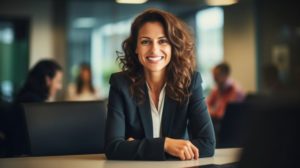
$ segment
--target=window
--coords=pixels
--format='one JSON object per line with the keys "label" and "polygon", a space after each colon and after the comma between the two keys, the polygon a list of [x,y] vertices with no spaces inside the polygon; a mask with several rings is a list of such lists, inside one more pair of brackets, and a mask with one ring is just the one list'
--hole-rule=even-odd
{"label": "window", "polygon": [[209,8],[204,10],[199,11],[196,15],[196,23],[197,45],[197,64],[201,73],[203,80],[203,85],[204,93],[207,94],[211,89],[214,84],[213,78],[211,72],[212,68],[223,60],[223,23],[224,17],[222,9],[218,7]]}
{"label": "window", "polygon": [[117,55],[116,51],[122,51],[121,46],[122,41],[128,37],[129,35],[132,19],[127,20],[114,23],[109,23],[97,29],[92,32],[91,52],[91,65],[94,72],[93,77],[95,86],[102,89],[101,94],[102,97],[107,97],[109,90],[109,84],[108,80],[112,72],[115,72],[120,70],[118,62],[116,61]]}

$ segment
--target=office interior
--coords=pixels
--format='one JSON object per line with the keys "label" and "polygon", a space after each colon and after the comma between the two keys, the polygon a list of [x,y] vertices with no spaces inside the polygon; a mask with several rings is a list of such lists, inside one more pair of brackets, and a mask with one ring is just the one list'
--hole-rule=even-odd
{"label": "office interior", "polygon": [[[228,62],[232,70],[232,77],[237,80],[247,93],[258,93],[263,92],[263,65],[270,63],[275,64],[279,69],[281,81],[288,87],[296,87],[299,83],[299,51],[298,47],[299,39],[299,28],[297,20],[299,13],[294,4],[289,1],[275,1],[271,3],[267,1],[242,0],[235,4],[224,6],[212,6],[200,0],[178,1],[149,1],[143,4],[121,4],[108,0],[73,1],[69,0],[61,1],[49,0],[37,1],[31,0],[26,2],[14,0],[1,2],[1,23],[1,91],[2,99],[10,100],[20,87],[26,76],[26,72],[39,60],[45,58],[53,58],[61,64],[64,70],[64,87],[74,79],[74,74],[80,62],[87,62],[92,63],[93,77],[95,85],[103,90],[102,97],[108,97],[108,79],[111,73],[120,70],[116,61],[117,51],[121,51],[121,42],[128,35],[130,22],[132,18],[146,8],[153,7],[164,9],[174,13],[187,23],[193,31],[196,39],[198,71],[202,72],[204,80],[204,89],[211,90],[213,83],[210,72],[213,66],[222,61]],[[210,19],[199,19],[205,15],[215,15],[205,17]],[[62,92],[59,99],[64,100]]]}
{"label": "office interior", "polygon": [[224,61],[231,65],[231,77],[236,80],[249,96],[264,94],[269,88],[265,85],[263,67],[268,64],[273,64],[278,68],[280,80],[287,89],[287,94],[293,94],[299,92],[300,78],[300,24],[299,20],[300,12],[295,2],[291,0],[280,1],[256,0],[240,0],[233,4],[225,5],[213,5],[204,0],[149,0],[142,4],[120,4],[112,0],[1,0],[0,5],[0,90],[2,102],[11,102],[24,81],[28,71],[35,63],[42,59],[48,58],[56,60],[63,68],[64,73],[63,84],[64,88],[57,97],[57,101],[65,101],[65,91],[68,84],[74,81],[75,75],[81,62],[88,62],[92,66],[94,85],[101,90],[101,99],[107,99],[109,88],[108,81],[111,73],[120,71],[119,65],[116,59],[121,49],[121,43],[127,37],[132,20],[137,14],[150,7],[162,9],[173,13],[187,23],[190,27],[196,40],[197,56],[197,70],[202,74],[204,94],[208,95],[214,85],[211,73],[213,66]]}

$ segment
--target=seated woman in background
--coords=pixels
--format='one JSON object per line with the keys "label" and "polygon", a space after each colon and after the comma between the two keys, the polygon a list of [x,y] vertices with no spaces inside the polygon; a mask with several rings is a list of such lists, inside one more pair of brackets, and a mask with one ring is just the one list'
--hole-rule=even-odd
{"label": "seated woman in background", "polygon": [[10,132],[8,139],[10,140],[11,145],[11,149],[9,149],[9,155],[15,156],[24,155],[28,154],[29,150],[28,149],[28,144],[27,140],[28,140],[25,121],[23,114],[23,109],[21,103],[42,102],[50,102],[55,101],[56,94],[62,87],[62,80],[63,74],[61,66],[53,60],[41,60],[30,70],[28,74],[25,82],[23,86],[17,95],[15,99],[14,105],[9,119],[11,124],[9,128]]}
{"label": "seated woman in background", "polygon": [[81,101],[96,100],[100,99],[99,93],[93,85],[92,78],[92,74],[90,66],[86,63],[81,63],[79,73],[76,79],[76,83],[74,84],[70,84],[68,88],[67,96],[67,100],[74,101]]}
{"label": "seated woman in background", "polygon": [[61,66],[59,64],[52,60],[41,60],[31,69],[23,86],[20,91],[17,95],[15,101],[20,103],[29,102],[49,102],[54,101],[58,90],[62,89],[62,80],[63,74]]}
{"label": "seated woman in background", "polygon": [[163,160],[173,158],[184,160],[197,159],[200,157],[208,157],[214,155],[215,143],[215,137],[213,127],[205,102],[201,86],[202,80],[200,74],[195,71],[195,54],[194,41],[185,24],[173,15],[167,12],[155,9],[150,9],[145,11],[136,18],[132,24],[130,35],[123,43],[122,47],[125,55],[119,56],[123,71],[112,75],[110,79],[110,89],[108,107],[108,112],[106,130],[106,155],[108,159],[135,160]]}

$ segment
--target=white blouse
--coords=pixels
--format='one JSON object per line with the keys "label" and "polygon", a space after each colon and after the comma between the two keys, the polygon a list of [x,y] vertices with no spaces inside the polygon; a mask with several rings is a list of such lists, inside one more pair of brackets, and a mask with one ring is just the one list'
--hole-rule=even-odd
{"label": "white blouse", "polygon": [[159,95],[159,97],[158,108],[156,108],[155,104],[152,99],[150,93],[150,88],[148,84],[147,83],[148,92],[150,101],[151,111],[152,118],[153,132],[153,138],[157,138],[161,136],[161,122],[164,104],[165,96],[165,91],[166,83],[163,87]]}

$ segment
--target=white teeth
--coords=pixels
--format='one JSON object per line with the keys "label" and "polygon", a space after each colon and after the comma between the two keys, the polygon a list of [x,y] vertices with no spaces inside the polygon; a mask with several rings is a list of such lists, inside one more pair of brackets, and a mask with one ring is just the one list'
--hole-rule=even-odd
{"label": "white teeth", "polygon": [[163,59],[163,57],[147,57],[148,60],[153,61],[158,61]]}

